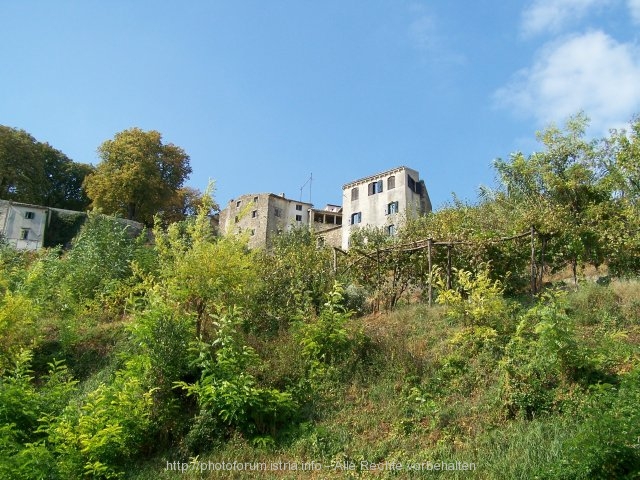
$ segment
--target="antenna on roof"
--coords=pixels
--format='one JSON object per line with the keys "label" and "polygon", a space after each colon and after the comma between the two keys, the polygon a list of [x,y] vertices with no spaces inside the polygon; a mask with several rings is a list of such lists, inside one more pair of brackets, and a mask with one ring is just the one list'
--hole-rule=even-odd
{"label": "antenna on roof", "polygon": [[307,179],[305,183],[300,187],[300,201],[302,201],[302,194],[303,190],[308,183],[309,185],[309,201],[310,205],[312,203],[311,198],[312,185],[313,177],[311,172],[309,179]]}

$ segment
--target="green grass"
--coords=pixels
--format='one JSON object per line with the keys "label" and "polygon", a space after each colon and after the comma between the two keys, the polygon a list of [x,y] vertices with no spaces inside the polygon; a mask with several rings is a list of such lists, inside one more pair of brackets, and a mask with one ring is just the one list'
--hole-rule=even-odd
{"label": "green grass", "polygon": [[[259,447],[237,434],[198,457],[197,462],[219,462],[223,460],[243,462],[319,462],[325,465],[353,463],[355,471],[326,468],[321,471],[233,472],[180,473],[166,468],[168,462],[190,462],[175,450],[162,453],[137,466],[128,477],[135,480],[182,478],[437,478],[520,479],[543,478],[570,478],[585,470],[568,448],[578,442],[581,422],[591,420],[585,406],[596,401],[587,388],[589,381],[567,380],[556,387],[552,411],[526,419],[509,417],[502,404],[500,362],[507,339],[498,338],[494,343],[464,343],[464,326],[446,317],[442,308],[411,305],[392,313],[352,319],[349,330],[363,332],[367,341],[357,355],[336,378],[325,379],[321,389],[323,397],[309,417],[280,434],[274,442]],[[588,286],[569,295],[569,311],[577,323],[575,335],[579,347],[588,353],[602,376],[592,379],[596,384],[604,379],[620,380],[640,359],[639,321],[635,314],[640,297],[639,282],[615,282],[608,287]],[[299,374],[298,350],[291,335],[271,339],[271,348],[257,339],[252,340],[269,367],[261,379],[270,384],[286,384],[282,377],[293,378]],[[475,464],[475,471],[423,471],[381,472],[359,469],[361,461],[409,464],[431,462],[466,462]],[[622,478],[638,478],[637,473]]]}

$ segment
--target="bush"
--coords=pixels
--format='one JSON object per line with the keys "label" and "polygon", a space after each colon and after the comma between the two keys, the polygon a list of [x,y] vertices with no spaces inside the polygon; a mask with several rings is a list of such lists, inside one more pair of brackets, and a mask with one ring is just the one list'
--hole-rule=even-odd
{"label": "bush", "polygon": [[552,470],[551,477],[561,479],[626,479],[637,478],[640,473],[640,397],[640,368],[636,368],[624,376],[618,388],[608,384],[602,384],[592,387],[585,406],[581,413],[584,417],[577,434],[565,444],[561,461]]}
{"label": "bush", "polygon": [[255,377],[248,370],[258,365],[260,361],[253,349],[238,342],[236,329],[242,322],[233,308],[228,314],[218,316],[215,325],[218,329],[216,337],[211,345],[201,342],[197,345],[198,351],[197,365],[201,370],[200,379],[192,385],[182,381],[175,383],[176,388],[184,389],[188,395],[196,397],[200,411],[199,417],[194,426],[195,431],[189,433],[189,438],[194,439],[202,438],[203,424],[221,428],[217,433],[222,437],[231,432],[225,429],[237,429],[243,433],[252,436],[265,435],[275,435],[278,428],[290,420],[298,408],[290,393],[259,386]]}
{"label": "bush", "polygon": [[548,412],[553,409],[554,389],[564,382],[571,380],[577,371],[586,365],[584,354],[578,347],[574,335],[573,324],[566,314],[562,305],[562,297],[557,294],[550,294],[523,315],[515,333],[506,348],[505,355],[500,363],[503,374],[502,396],[505,408],[510,416],[521,415],[530,418],[539,413]]}

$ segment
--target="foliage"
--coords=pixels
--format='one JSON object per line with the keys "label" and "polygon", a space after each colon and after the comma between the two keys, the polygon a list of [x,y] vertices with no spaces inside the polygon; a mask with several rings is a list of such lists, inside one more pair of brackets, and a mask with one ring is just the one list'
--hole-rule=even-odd
{"label": "foliage", "polygon": [[640,370],[636,368],[624,376],[618,387],[610,384],[601,384],[593,386],[585,400],[586,404],[582,412],[583,417],[580,427],[574,436],[565,444],[562,459],[552,470],[551,478],[573,478],[577,479],[608,478],[634,478],[640,471],[640,453],[638,449],[640,441],[640,413],[638,406],[640,399]]}
{"label": "foliage", "polygon": [[252,321],[248,328],[273,332],[287,329],[290,323],[301,311],[306,313],[319,311],[324,301],[324,297],[332,288],[335,275],[331,267],[332,259],[330,249],[325,247],[319,248],[314,234],[307,228],[294,228],[275,237],[271,249],[257,252],[255,258],[257,270],[263,272],[263,281],[257,282],[252,292],[250,308]]}
{"label": "foliage", "polygon": [[66,367],[61,361],[55,361],[49,364],[47,372],[37,386],[34,381],[33,372],[30,368],[32,353],[28,350],[23,350],[15,358],[15,365],[2,371],[0,381],[0,453],[3,459],[0,463],[0,477],[21,479],[44,478],[56,471],[55,462],[51,453],[46,447],[46,436],[41,428],[41,420],[59,415],[70,400],[75,391],[76,381],[72,380]]}
{"label": "foliage", "polygon": [[351,343],[346,325],[351,313],[345,311],[341,305],[343,297],[343,288],[339,283],[335,283],[332,291],[326,295],[326,300],[317,319],[310,322],[300,321],[298,325],[298,335],[301,348],[301,354],[309,363],[309,370],[313,373],[323,374],[327,366],[335,364],[343,357]]}
{"label": "foliage", "polygon": [[436,283],[439,288],[437,303],[445,305],[448,316],[453,319],[462,321],[464,325],[481,326],[487,326],[502,330],[508,328],[510,308],[503,296],[504,288],[501,282],[490,278],[490,270],[488,265],[482,263],[476,273],[463,270],[453,269],[454,279],[453,288],[447,289],[445,279],[438,273]]}
{"label": "foliage", "polygon": [[82,187],[85,177],[93,171],[93,166],[74,162],[65,155],[47,144],[36,141],[31,135],[24,131],[0,125],[0,198],[58,208],[83,211],[87,208],[89,201]]}
{"label": "foliage", "polygon": [[550,293],[542,301],[523,314],[514,335],[506,348],[505,356],[501,363],[503,374],[503,401],[508,414],[512,416],[519,414],[529,418],[544,412],[551,411],[554,407],[554,389],[575,376],[579,369],[587,366],[585,355],[578,346],[574,334],[574,328],[570,318],[566,315],[563,305],[562,295]]}
{"label": "foliage", "polygon": [[194,316],[196,328],[195,333],[197,337],[207,333],[207,321],[213,312],[215,306],[228,307],[242,304],[253,287],[255,282],[254,253],[248,250],[244,241],[234,237],[217,238],[212,235],[209,216],[213,203],[210,193],[206,193],[197,216],[184,224],[176,223],[170,225],[165,232],[157,227],[154,231],[163,286],[169,298],[177,302],[184,313]]}
{"label": "foliage", "polygon": [[132,128],[116,134],[113,140],[107,140],[97,149],[102,162],[98,164],[96,171],[87,177],[84,184],[85,188],[94,208],[108,214],[116,215],[150,225],[155,214],[173,207],[185,180],[191,172],[188,155],[179,147],[172,144],[163,144],[161,134],[156,131],[144,131],[138,128]]}
{"label": "foliage", "polygon": [[48,441],[57,459],[57,467],[63,478],[78,478],[84,476],[95,478],[120,478],[124,475],[123,464],[138,453],[142,447],[148,444],[152,425],[150,421],[153,389],[145,389],[137,377],[121,371],[110,385],[102,384],[88,394],[79,407],[69,404],[59,417],[50,416],[44,417],[41,431],[46,432]]}
{"label": "foliage", "polygon": [[87,217],[85,213],[73,213],[56,210],[50,210],[47,228],[44,243],[45,247],[67,246],[79,232]]}
{"label": "foliage", "polygon": [[176,386],[185,390],[187,394],[197,398],[201,418],[207,418],[206,411],[213,416],[221,434],[225,433],[224,427],[236,428],[248,435],[274,435],[278,426],[285,424],[295,412],[296,406],[290,393],[260,387],[249,370],[257,366],[260,361],[253,349],[239,343],[236,330],[242,321],[235,309],[230,309],[227,314],[219,315],[216,320],[217,335],[211,345],[201,342],[198,345],[199,352],[196,364],[202,372],[199,380],[193,384],[182,382],[176,382]]}
{"label": "foliage", "polygon": [[388,235],[383,228],[366,227],[355,230],[351,235],[349,255],[353,264],[354,276],[357,283],[371,293],[374,312],[382,309],[389,310],[393,309],[412,286],[416,286],[422,279],[417,275],[416,258],[409,253],[394,248],[397,241],[395,237]]}

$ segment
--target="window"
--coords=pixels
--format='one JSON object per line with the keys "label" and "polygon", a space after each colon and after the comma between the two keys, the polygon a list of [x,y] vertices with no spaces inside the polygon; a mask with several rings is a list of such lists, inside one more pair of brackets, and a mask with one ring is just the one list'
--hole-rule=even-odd
{"label": "window", "polygon": [[274,213],[275,217],[281,217],[282,215],[282,210],[280,208],[276,207],[274,207]]}
{"label": "window", "polygon": [[256,195],[253,199],[253,202],[256,203],[258,202],[258,198]]}
{"label": "window", "polygon": [[370,183],[368,186],[368,194],[371,195],[378,193],[381,193],[383,190],[383,182],[384,181],[381,180]]}
{"label": "window", "polygon": [[395,236],[396,232],[396,228],[395,225],[388,225],[386,229],[389,236]]}
{"label": "window", "polygon": [[28,240],[29,230],[30,229],[23,228],[21,231],[20,236],[20,240]]}
{"label": "window", "polygon": [[351,190],[351,201],[354,201],[359,199],[359,192],[358,187],[356,187]]}
{"label": "window", "polygon": [[396,188],[395,187],[395,176],[389,176],[387,180],[387,188],[388,190]]}
{"label": "window", "polygon": [[362,222],[362,217],[361,212],[356,212],[351,215],[351,224],[354,225]]}
{"label": "window", "polygon": [[237,208],[240,207],[241,203],[241,201],[239,200],[236,202],[236,206]]}
{"label": "window", "polygon": [[410,176],[408,176],[408,185],[410,189],[411,190],[415,193],[417,194],[421,194],[422,192],[422,183],[418,181],[416,181]]}
{"label": "window", "polygon": [[239,217],[237,216],[235,216],[234,223],[238,223],[239,219]]}
{"label": "window", "polygon": [[26,220],[27,219],[34,219],[35,217],[35,213],[30,211],[26,211],[24,216]]}
{"label": "window", "polygon": [[398,213],[398,201],[396,201],[388,204],[387,205],[387,210],[386,214],[388,215]]}
{"label": "window", "polygon": [[257,216],[257,210],[253,210],[252,213],[252,218],[256,218]]}
{"label": "window", "polygon": [[297,222],[301,222],[302,220],[302,215],[296,215],[296,217],[295,217]]}
{"label": "window", "polygon": [[297,211],[302,211],[302,205],[296,205],[296,207],[295,207]]}
{"label": "window", "polygon": [[409,189],[415,192],[415,180],[410,176],[408,176],[408,185]]}

